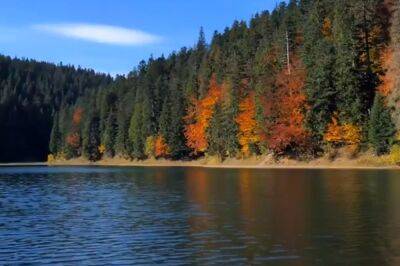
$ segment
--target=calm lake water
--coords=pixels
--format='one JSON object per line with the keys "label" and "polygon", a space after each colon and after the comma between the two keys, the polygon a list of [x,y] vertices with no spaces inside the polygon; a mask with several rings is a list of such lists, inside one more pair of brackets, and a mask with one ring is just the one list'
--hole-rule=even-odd
{"label": "calm lake water", "polygon": [[173,264],[223,264],[227,265],[258,264],[281,265],[400,265],[400,171],[372,170],[273,170],[178,168],[109,168],[91,167],[82,168],[68,167],[0,167],[0,264],[26,263],[41,264]]}

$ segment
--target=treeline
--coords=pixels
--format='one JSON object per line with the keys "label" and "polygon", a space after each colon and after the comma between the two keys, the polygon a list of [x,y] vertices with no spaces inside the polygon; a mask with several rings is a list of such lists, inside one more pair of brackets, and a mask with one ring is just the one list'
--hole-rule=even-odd
{"label": "treeline", "polygon": [[[386,0],[294,0],[280,4],[274,11],[257,14],[248,22],[236,21],[222,32],[214,32],[210,45],[206,43],[202,30],[197,45],[173,53],[167,57],[154,58],[141,62],[138,67],[126,76],[118,76],[112,81],[106,76],[67,67],[42,66],[35,77],[36,83],[28,86],[30,79],[25,78],[21,89],[14,89],[18,106],[24,106],[24,94],[32,87],[36,92],[41,75],[46,76],[42,92],[32,94],[44,96],[35,106],[34,97],[28,98],[28,105],[39,109],[34,112],[24,111],[23,114],[35,114],[29,125],[19,132],[29,136],[37,126],[39,135],[49,143],[50,158],[70,158],[83,156],[90,160],[119,156],[134,159],[156,158],[189,159],[212,154],[221,158],[247,156],[271,153],[277,156],[314,157],[336,148],[345,146],[357,151],[362,148],[372,148],[377,155],[389,152],[396,140],[396,133],[400,128],[400,71],[400,29],[399,2]],[[2,84],[18,75],[8,74],[1,77]],[[35,67],[25,62],[24,72]],[[10,130],[0,130],[16,137]],[[56,78],[59,71],[65,78]]]}

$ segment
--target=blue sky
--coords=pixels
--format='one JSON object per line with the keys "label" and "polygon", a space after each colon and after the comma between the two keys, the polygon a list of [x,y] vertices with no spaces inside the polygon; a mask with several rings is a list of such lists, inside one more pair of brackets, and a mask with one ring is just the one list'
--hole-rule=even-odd
{"label": "blue sky", "polygon": [[197,40],[199,29],[203,25],[208,41],[214,30],[222,31],[226,26],[230,26],[235,19],[242,20],[247,20],[254,14],[263,10],[270,10],[276,6],[279,0],[142,0],[12,0],[8,1],[4,0],[1,4],[2,16],[0,16],[0,53],[5,55],[29,58],[57,63],[70,64],[113,74],[126,74],[136,66],[140,60],[147,59],[150,55],[159,56],[163,54],[167,55],[173,51],[185,46],[192,46]]}

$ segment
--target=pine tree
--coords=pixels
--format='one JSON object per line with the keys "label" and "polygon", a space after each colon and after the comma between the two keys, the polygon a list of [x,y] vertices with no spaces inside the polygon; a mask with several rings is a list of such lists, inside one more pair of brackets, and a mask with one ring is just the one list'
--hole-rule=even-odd
{"label": "pine tree", "polygon": [[129,132],[130,118],[127,118],[122,110],[117,111],[117,130],[115,146],[115,151],[117,155],[120,155],[125,157],[129,157],[131,154],[131,144],[129,136]]}
{"label": "pine tree", "polygon": [[100,144],[101,144],[100,139],[100,120],[97,114],[93,113],[92,113],[89,118],[85,126],[84,132],[83,147],[83,153],[86,158],[91,161],[96,161],[100,159],[101,158],[101,154],[99,150]]}
{"label": "pine tree", "polygon": [[143,122],[142,109],[143,111],[142,105],[140,102],[136,102],[134,108],[132,116],[130,122],[129,133],[129,137],[132,144],[132,156],[135,158],[140,159],[144,158],[144,151],[145,137],[142,132]]}
{"label": "pine tree", "polygon": [[375,97],[373,106],[371,110],[369,125],[369,130],[368,135],[369,141],[378,156],[389,151],[392,139],[395,133],[395,127],[391,119],[391,115],[389,110],[385,107],[384,98],[378,92]]}
{"label": "pine tree", "polygon": [[57,112],[54,116],[53,120],[53,124],[50,136],[49,147],[50,152],[54,155],[57,155],[61,150],[61,135],[59,125],[59,115]]}
{"label": "pine tree", "polygon": [[225,128],[223,128],[224,114],[221,105],[217,104],[214,109],[213,117],[211,118],[209,126],[207,129],[207,133],[208,145],[207,152],[211,155],[216,155],[223,160],[227,153],[226,149],[225,138],[226,137],[225,132]]}
{"label": "pine tree", "polygon": [[363,108],[362,103],[366,103],[366,100],[361,99],[362,95],[360,88],[359,80],[360,76],[356,69],[357,54],[356,51],[356,40],[354,37],[354,18],[349,11],[349,2],[345,0],[336,0],[335,4],[333,30],[333,35],[336,52],[335,68],[334,69],[335,85],[337,92],[337,97],[335,100],[338,109],[340,113],[341,120],[353,123],[361,123],[363,116]]}
{"label": "pine tree", "polygon": [[115,155],[115,147],[118,129],[118,126],[116,116],[114,111],[110,111],[105,124],[104,137],[103,137],[106,150],[106,154],[110,157],[114,157]]}
{"label": "pine tree", "polygon": [[331,31],[329,13],[324,9],[328,8],[322,0],[316,0],[311,10],[305,27],[304,38],[304,44],[303,61],[307,69],[306,91],[309,110],[306,117],[306,123],[308,128],[318,140],[321,140],[327,125],[331,120],[332,115],[336,108],[336,98],[337,92],[334,81],[335,77],[334,73],[335,51],[332,41],[332,35]]}
{"label": "pine tree", "polygon": [[170,156],[174,159],[178,159],[184,157],[188,152],[187,146],[185,145],[184,128],[184,120],[183,118],[185,114],[185,103],[183,98],[182,91],[178,89],[177,85],[174,80],[170,85],[170,95],[169,116],[170,114],[169,122],[170,122],[168,135],[164,137],[167,139],[167,144],[170,149]]}

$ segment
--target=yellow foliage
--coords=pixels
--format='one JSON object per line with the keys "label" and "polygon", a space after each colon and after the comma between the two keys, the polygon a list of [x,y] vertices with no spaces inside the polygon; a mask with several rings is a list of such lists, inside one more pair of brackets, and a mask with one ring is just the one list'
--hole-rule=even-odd
{"label": "yellow foliage", "polygon": [[400,142],[400,131],[396,132],[394,139],[396,142]]}
{"label": "yellow foliage", "polygon": [[390,163],[398,165],[400,162],[400,145],[396,145],[398,144],[394,145],[393,145],[390,151],[389,158]]}
{"label": "yellow foliage", "polygon": [[102,145],[99,145],[98,150],[101,155],[103,155],[105,153],[106,149],[105,145],[104,144],[100,144]]}
{"label": "yellow foliage", "polygon": [[254,95],[249,95],[240,102],[239,107],[239,113],[235,120],[238,124],[239,128],[238,138],[239,142],[242,147],[242,153],[246,156],[250,156],[250,144],[256,143],[260,141],[259,135],[257,133],[257,122],[255,118],[256,110],[255,111]]}
{"label": "yellow foliage", "polygon": [[155,138],[154,136],[150,136],[146,138],[145,147],[145,153],[147,157],[154,157],[155,151]]}
{"label": "yellow foliage", "polygon": [[337,143],[341,141],[341,128],[338,123],[338,121],[336,117],[332,117],[332,121],[328,126],[327,130],[324,136],[324,139],[326,142]]}
{"label": "yellow foliage", "polygon": [[48,154],[47,158],[47,162],[49,163],[53,163],[55,160],[55,156],[52,154]]}
{"label": "yellow foliage", "polygon": [[337,144],[341,144],[354,145],[359,144],[361,141],[361,129],[359,126],[348,123],[344,123],[343,125],[338,124],[338,120],[335,116],[332,118],[332,122],[328,125],[327,130],[324,136],[324,140],[329,143]]}
{"label": "yellow foliage", "polygon": [[332,23],[330,19],[329,18],[325,18],[323,23],[321,31],[324,37],[325,37],[329,40],[332,40],[333,36],[332,31]]}
{"label": "yellow foliage", "polygon": [[352,124],[346,123],[342,126],[343,135],[343,139],[345,143],[350,144],[359,144],[361,141],[361,131],[360,127],[357,126]]}

